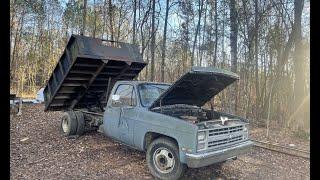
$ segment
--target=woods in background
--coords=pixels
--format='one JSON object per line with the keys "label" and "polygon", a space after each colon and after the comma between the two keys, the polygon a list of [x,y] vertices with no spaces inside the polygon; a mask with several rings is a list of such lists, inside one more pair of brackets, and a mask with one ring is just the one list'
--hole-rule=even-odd
{"label": "woods in background", "polygon": [[300,128],[307,132],[309,131],[309,90],[310,86],[309,73],[309,46],[310,42],[309,29],[309,0],[238,0],[162,0],[158,1],[152,0],[33,0],[29,1],[19,0],[10,0],[10,85],[11,91],[20,95],[36,94],[37,90],[45,85],[61,55],[71,34],[81,34],[93,37],[133,43],[139,45],[142,56],[149,64],[139,76],[138,80],[173,82],[193,66],[206,66],[217,67],[230,70],[240,75],[240,81],[231,86],[217,96],[214,103],[218,109],[222,108],[250,119],[253,124],[267,126],[274,124],[279,127],[290,127],[294,129]]}

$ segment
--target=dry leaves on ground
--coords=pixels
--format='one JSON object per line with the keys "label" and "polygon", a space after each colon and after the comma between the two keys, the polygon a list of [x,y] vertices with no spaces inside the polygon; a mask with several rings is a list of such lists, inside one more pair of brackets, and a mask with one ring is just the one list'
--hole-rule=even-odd
{"label": "dry leaves on ground", "polygon": [[[88,133],[76,139],[68,139],[62,136],[59,131],[61,112],[43,112],[43,105],[24,105],[22,116],[10,115],[10,178],[13,179],[153,179],[149,171],[145,162],[145,154],[122,145],[99,133]],[[310,175],[309,169],[310,169],[309,161],[302,158],[295,157],[274,152],[255,147],[245,154],[238,157],[238,160],[224,163],[221,167],[216,165],[195,169],[188,169],[185,175],[182,179],[287,179],[309,179]]]}

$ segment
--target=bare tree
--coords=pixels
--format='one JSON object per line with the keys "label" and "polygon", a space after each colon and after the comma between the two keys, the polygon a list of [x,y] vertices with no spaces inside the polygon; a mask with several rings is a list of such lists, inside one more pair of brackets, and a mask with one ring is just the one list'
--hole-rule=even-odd
{"label": "bare tree", "polygon": [[132,43],[135,44],[136,44],[136,12],[137,6],[136,8],[137,4],[137,0],[134,0],[133,7],[133,11],[134,15],[133,16],[133,28]]}
{"label": "bare tree", "polygon": [[[236,1],[234,0],[230,0],[230,30],[231,28],[230,37],[231,56],[231,71],[236,73],[237,71],[237,45],[238,31],[237,16],[238,16],[236,8]],[[237,113],[237,97],[238,85],[234,83],[234,87],[232,91],[232,96],[231,96],[233,101],[232,106],[232,110],[235,112],[233,113]]]}
{"label": "bare tree", "polygon": [[105,29],[106,23],[106,1],[108,0],[104,0],[103,7],[103,22],[102,25],[103,23],[102,29],[102,31],[101,38],[105,37],[104,36],[105,30],[106,30],[108,29]]}
{"label": "bare tree", "polygon": [[166,0],[166,10],[164,26],[163,37],[162,51],[161,68],[161,81],[164,82],[164,69],[165,65],[166,47],[167,31],[168,16],[169,12],[169,0]]}
{"label": "bare tree", "polygon": [[255,26],[254,31],[255,31],[254,35],[254,39],[255,63],[255,82],[256,96],[256,100],[255,107],[256,105],[255,112],[256,112],[255,116],[258,120],[259,118],[259,109],[258,109],[260,104],[260,100],[259,99],[260,95],[259,88],[259,73],[258,65],[259,61],[258,54],[259,56],[258,42],[259,44],[258,38],[259,26],[259,22],[258,18],[259,14],[258,0],[256,0],[254,1],[255,11]]}
{"label": "bare tree", "polygon": [[196,43],[198,34],[200,28],[201,16],[203,8],[203,1],[205,0],[199,0],[199,4],[198,19],[198,23],[197,23],[195,35],[192,49],[192,52],[190,64],[192,67],[194,64],[194,55]]}
{"label": "bare tree", "polygon": [[217,47],[218,43],[218,20],[217,5],[217,0],[215,0],[214,6],[214,10],[215,16],[214,14],[215,28],[215,40],[214,53],[213,64],[214,68],[216,66],[217,58],[217,49],[218,45]]}
{"label": "bare tree", "polygon": [[[302,10],[304,5],[304,0],[295,0],[294,3],[294,43],[295,41],[294,56],[293,60],[294,64],[294,75],[295,79],[294,84],[294,111],[297,111],[299,107],[303,102],[304,98],[306,97],[305,88],[306,81],[305,74],[305,69],[304,71],[305,63],[303,58],[302,45],[301,23]],[[295,120],[300,121],[304,118],[303,113],[300,113],[300,116],[296,116]]]}
{"label": "bare tree", "polygon": [[113,9],[112,0],[109,0],[108,3],[108,13],[110,28],[109,33],[110,31],[110,40],[114,40],[114,27],[113,22],[114,24],[113,17]]}
{"label": "bare tree", "polygon": [[152,22],[151,29],[152,27],[151,34],[151,43],[150,47],[151,53],[151,65],[150,78],[151,76],[150,80],[153,81],[154,81],[154,77],[155,61],[154,63],[155,57],[155,38],[156,34],[155,27],[155,0],[152,0]]}
{"label": "bare tree", "polygon": [[86,23],[87,9],[87,0],[82,1],[84,2],[83,7],[83,21],[82,28],[80,33],[81,35],[85,35],[86,27]]}
{"label": "bare tree", "polygon": [[93,33],[93,37],[96,37],[96,33],[97,23],[97,18],[96,5],[96,1],[95,0],[92,2],[94,2],[93,6],[94,12],[94,26]]}

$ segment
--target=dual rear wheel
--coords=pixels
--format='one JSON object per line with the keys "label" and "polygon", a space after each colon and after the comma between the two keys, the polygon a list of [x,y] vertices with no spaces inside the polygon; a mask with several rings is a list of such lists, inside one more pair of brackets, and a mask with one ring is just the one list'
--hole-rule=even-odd
{"label": "dual rear wheel", "polygon": [[85,127],[85,122],[84,117],[82,112],[78,111],[68,111],[63,113],[61,124],[61,129],[62,133],[66,136],[81,135],[84,133]]}

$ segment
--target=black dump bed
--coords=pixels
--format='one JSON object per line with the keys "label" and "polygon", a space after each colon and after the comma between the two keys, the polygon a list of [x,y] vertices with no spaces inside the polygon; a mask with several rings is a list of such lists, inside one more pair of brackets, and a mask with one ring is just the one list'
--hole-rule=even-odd
{"label": "black dump bed", "polygon": [[108,94],[117,80],[131,80],[135,78],[145,66],[147,64],[143,60],[141,55],[137,46],[130,44],[99,39],[76,35],[72,35],[70,39],[47,84],[44,90],[45,111],[52,110],[68,110],[76,108],[87,108],[91,106],[104,106],[106,102]]}

